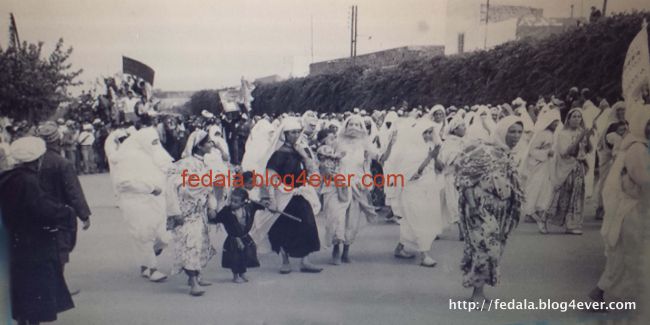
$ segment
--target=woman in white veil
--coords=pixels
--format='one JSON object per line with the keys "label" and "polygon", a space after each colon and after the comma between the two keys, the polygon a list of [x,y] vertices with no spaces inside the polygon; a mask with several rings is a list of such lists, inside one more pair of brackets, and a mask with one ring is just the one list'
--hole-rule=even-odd
{"label": "woman in white veil", "polygon": [[546,226],[546,211],[550,205],[553,193],[553,183],[549,177],[551,175],[555,160],[553,159],[555,154],[553,147],[556,130],[560,124],[561,118],[559,111],[553,110],[539,117],[535,127],[536,132],[531,140],[521,167],[520,172],[526,200],[522,207],[522,211],[525,216],[536,221],[540,232],[544,234],[548,232]]}
{"label": "woman in white veil", "polygon": [[444,139],[446,130],[446,112],[444,106],[436,103],[427,115],[427,117],[431,119],[434,123],[434,131],[440,139]]}
{"label": "woman in white veil", "polygon": [[[138,130],[125,141],[117,154],[115,179],[119,200],[118,204],[130,231],[135,240],[135,252],[140,263],[142,276],[156,282],[162,281],[167,277],[158,270],[157,260],[154,250],[158,253],[171,241],[171,234],[166,230],[167,216],[177,216],[181,214],[175,191],[171,187],[172,183],[167,181],[167,174],[172,166],[172,158],[160,144],[157,130],[149,127]],[[181,177],[179,174],[172,177]]]}
{"label": "woman in white veil", "polygon": [[[385,200],[385,204],[391,208],[388,219],[398,220],[402,217],[395,210],[393,201],[404,188],[388,179],[387,175],[399,175],[401,171],[401,159],[404,155],[404,152],[409,150],[412,145],[409,142],[410,138],[406,136],[410,131],[419,121],[415,119],[406,117],[399,118],[391,125],[390,129],[386,129],[388,141],[387,145],[380,158],[380,161],[383,166],[383,170],[386,181],[384,184]],[[390,112],[386,119],[389,120]]]}
{"label": "woman in white veil", "polygon": [[[442,192],[442,215],[448,226],[458,222],[459,218],[458,201],[458,192],[455,185],[455,167],[456,159],[463,149],[465,145],[465,139],[466,125],[461,115],[456,115],[449,123],[447,127],[447,133],[446,138],[441,147],[440,152],[438,157],[440,162],[439,168],[441,169],[444,180],[444,188]],[[459,236],[462,241],[462,232],[459,232]]]}
{"label": "woman in white veil", "polygon": [[403,187],[394,200],[393,205],[396,214],[402,216],[400,224],[400,240],[394,252],[396,258],[412,258],[416,256],[407,252],[407,250],[419,253],[420,258],[419,262],[421,266],[432,267],[436,265],[436,261],[431,258],[428,253],[434,240],[445,228],[441,214],[440,193],[443,183],[434,168],[441,142],[435,130],[434,122],[428,118],[422,118],[411,128],[399,135],[404,141],[405,147],[397,153],[399,161],[399,169],[404,181]]}
{"label": "woman in white veil", "polygon": [[273,135],[275,128],[267,119],[260,119],[252,129],[245,146],[245,152],[242,161],[242,169],[245,171],[255,171],[259,173],[264,170],[266,162],[264,159],[265,149],[269,147],[273,139]]}
{"label": "woman in white veil", "polygon": [[485,140],[490,139],[492,133],[495,127],[495,123],[492,119],[489,109],[485,106],[480,106],[478,110],[474,116],[472,122],[469,126],[467,132],[467,136],[468,140],[475,140],[480,139]]}
{"label": "woman in white veil", "polygon": [[349,205],[345,214],[336,221],[339,226],[329,226],[334,232],[328,236],[334,246],[333,256],[335,263],[338,259],[338,245],[343,243],[343,251],[340,257],[342,262],[349,263],[349,248],[354,241],[364,219],[371,222],[377,216],[370,201],[370,192],[369,187],[362,184],[362,176],[370,173],[369,166],[370,160],[377,157],[377,151],[369,140],[363,117],[355,114],[346,119],[338,135],[335,150],[342,155],[339,168],[341,175],[353,175],[353,181],[349,184],[350,188]]}
{"label": "woman in white veil", "polygon": [[650,162],[650,157],[648,149],[650,137],[650,106],[634,102],[624,116],[630,120],[630,132],[620,144],[620,150],[611,167],[603,188],[603,197],[605,213],[602,227],[600,232],[605,244],[606,265],[596,287],[589,296],[592,300],[600,302],[609,301],[637,301],[642,293],[639,289],[644,287],[647,276],[641,263],[647,255],[647,242],[643,239],[647,231],[647,205],[644,201],[650,193],[650,173],[648,169]]}

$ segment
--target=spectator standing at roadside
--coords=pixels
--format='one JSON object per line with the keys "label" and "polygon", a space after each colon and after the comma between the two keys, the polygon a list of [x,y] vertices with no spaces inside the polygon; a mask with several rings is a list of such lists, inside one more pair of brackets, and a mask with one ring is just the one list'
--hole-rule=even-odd
{"label": "spectator standing at roadside", "polygon": [[[68,218],[60,220],[59,230],[56,235],[62,271],[64,270],[65,264],[69,262],[69,256],[76,244],[77,230],[77,217],[83,222],[83,229],[86,230],[90,227],[90,218],[91,212],[86,200],[78,178],[72,165],[69,161],[60,156],[60,137],[57,126],[54,122],[45,122],[38,127],[37,131],[38,135],[46,141],[46,151],[43,156],[39,176],[41,187],[49,196],[59,203],[72,207],[75,213]],[[79,291],[72,291],[72,294],[78,293]]]}
{"label": "spectator standing at roadside", "polygon": [[83,130],[79,136],[79,144],[81,149],[82,161],[82,169],[83,173],[87,174],[95,172],[95,164],[94,150],[93,145],[95,141],[95,138],[92,125],[90,124],[83,124]]}

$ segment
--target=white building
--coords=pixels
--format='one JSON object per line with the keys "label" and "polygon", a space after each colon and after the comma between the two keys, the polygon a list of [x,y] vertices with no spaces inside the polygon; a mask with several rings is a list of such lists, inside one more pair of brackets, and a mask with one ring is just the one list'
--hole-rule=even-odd
{"label": "white building", "polygon": [[447,4],[447,21],[445,41],[445,55],[469,52],[481,49],[488,49],[497,45],[516,39],[517,23],[520,17],[530,15],[542,17],[543,9],[525,6],[510,5],[507,0],[503,1],[490,1],[488,18],[486,15],[487,2],[483,0],[449,0]]}

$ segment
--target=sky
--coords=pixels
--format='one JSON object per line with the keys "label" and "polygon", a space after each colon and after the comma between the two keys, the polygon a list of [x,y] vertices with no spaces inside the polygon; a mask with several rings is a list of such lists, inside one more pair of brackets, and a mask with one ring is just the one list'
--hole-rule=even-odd
{"label": "sky", "polygon": [[[154,88],[166,90],[188,90],[211,89],[238,85],[242,75],[250,80],[260,77],[277,74],[283,77],[307,75],[309,63],[349,56],[350,50],[350,5],[358,5],[358,54],[409,45],[444,45],[445,33],[446,15],[447,0],[272,0],[183,0],[96,1],[72,0],[3,0],[0,4],[0,45],[6,48],[8,41],[9,12],[13,12],[16,18],[20,39],[30,42],[44,41],[45,51],[51,51],[59,38],[63,38],[66,46],[72,46],[74,51],[70,61],[74,68],[84,68],[80,80],[86,82],[94,80],[98,77],[112,75],[121,70],[121,56],[125,55],[148,64],[156,71]],[[602,0],[492,0],[492,4],[526,5],[543,8],[545,16],[554,17],[569,16],[569,4],[574,2],[577,14],[581,9],[586,13],[592,4],[602,7]],[[609,11],[623,11],[632,8],[649,8],[648,0],[609,0]],[[478,0],[448,0],[453,1],[472,1],[478,4],[485,2]]]}

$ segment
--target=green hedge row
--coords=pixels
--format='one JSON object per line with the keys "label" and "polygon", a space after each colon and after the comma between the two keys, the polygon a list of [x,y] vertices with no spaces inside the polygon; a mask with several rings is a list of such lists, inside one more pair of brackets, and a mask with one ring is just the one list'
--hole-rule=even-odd
{"label": "green hedge row", "polygon": [[399,105],[405,101],[411,106],[440,104],[447,105],[469,105],[479,103],[504,103],[518,97],[534,102],[540,95],[554,95],[563,97],[570,87],[590,88],[595,94],[613,101],[620,98],[622,68],[628,45],[640,29],[643,16],[650,21],[650,12],[636,12],[616,15],[541,40],[529,39],[509,42],[489,50],[423,60],[405,62],[393,69],[375,71],[356,66],[342,73],[295,78],[282,82],[258,86],[253,93],[253,108],[256,113],[302,112],[308,109],[324,112],[339,112],[358,107],[370,110]]}

